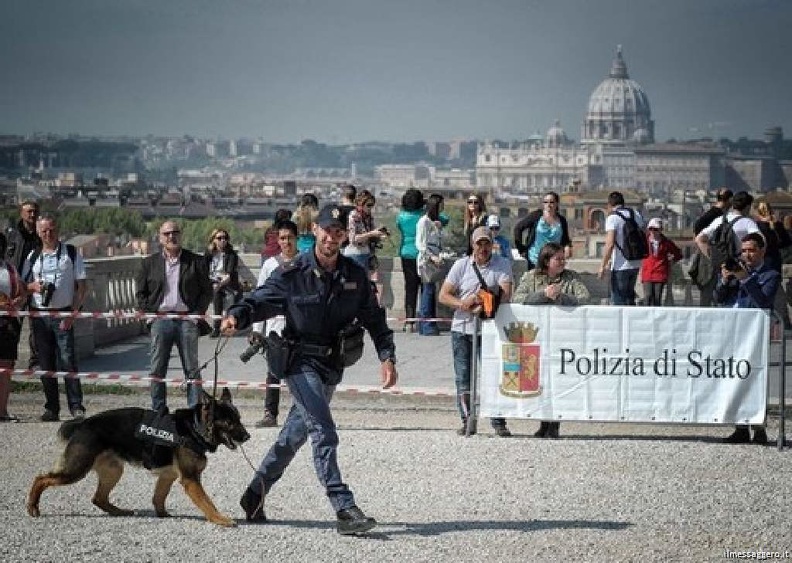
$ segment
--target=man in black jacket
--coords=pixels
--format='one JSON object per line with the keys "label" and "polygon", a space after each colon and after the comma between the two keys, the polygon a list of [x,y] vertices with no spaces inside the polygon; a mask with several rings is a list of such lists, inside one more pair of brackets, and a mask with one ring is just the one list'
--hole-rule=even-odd
{"label": "man in black jacket", "polygon": [[[162,250],[145,258],[136,279],[136,297],[139,310],[146,313],[177,313],[204,314],[212,298],[213,292],[204,258],[181,247],[181,231],[179,225],[172,221],[165,221],[159,229],[159,239]],[[208,334],[209,326],[203,321],[181,319],[158,318],[150,323],[151,343],[151,364],[150,373],[152,377],[165,379],[172,347],[176,344],[182,363],[183,370],[187,379],[199,379],[198,340],[203,326]],[[163,381],[153,381],[151,386],[152,408],[156,410],[166,406],[166,387]],[[193,407],[198,403],[200,390],[196,385],[188,385],[188,406]]]}
{"label": "man in black jacket", "polygon": [[[7,259],[14,265],[20,276],[26,259],[34,249],[41,248],[42,242],[36,231],[36,224],[40,211],[38,202],[31,200],[25,200],[19,205],[20,219],[15,227],[10,227],[6,233],[8,244],[6,254]],[[28,365],[28,369],[38,369],[38,357],[32,330],[29,335],[29,348],[30,352]],[[15,345],[18,347],[19,334]]]}

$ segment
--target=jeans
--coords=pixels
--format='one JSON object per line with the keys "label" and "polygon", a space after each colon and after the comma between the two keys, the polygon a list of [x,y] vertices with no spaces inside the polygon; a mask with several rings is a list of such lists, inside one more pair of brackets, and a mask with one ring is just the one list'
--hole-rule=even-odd
{"label": "jeans", "polygon": [[[74,330],[73,326],[68,330],[62,330],[59,325],[64,321],[60,318],[48,317],[38,318],[34,317],[30,320],[38,355],[39,369],[47,371],[78,371],[75,352]],[[41,376],[45,399],[45,409],[57,414],[60,410],[58,382],[56,377]],[[83,397],[80,380],[75,377],[65,377],[64,381],[68,406],[69,410],[78,409],[83,409]]]}
{"label": "jeans", "polygon": [[[435,283],[422,283],[421,288],[420,304],[418,314],[422,318],[436,318],[436,293],[437,289]],[[439,330],[436,321],[419,321],[418,326],[418,331],[420,335],[431,336],[439,335]]]}
{"label": "jeans", "polygon": [[[229,293],[233,295],[233,303],[235,304],[241,300],[242,296],[241,292],[228,287],[224,287],[214,291],[212,300],[213,312],[214,315],[221,315],[223,314],[226,297]],[[215,320],[212,327],[216,330],[219,330],[221,322],[220,320]]]}
{"label": "jeans", "polygon": [[405,316],[408,318],[414,318],[416,313],[416,307],[418,296],[418,291],[421,284],[421,279],[417,272],[417,260],[413,258],[406,258],[402,257],[401,261],[404,278],[405,288]]}
{"label": "jeans", "polygon": [[[177,347],[185,376],[188,380],[200,379],[201,375],[198,371],[198,346],[199,330],[196,324],[189,320],[167,319],[155,319],[151,325],[151,355],[150,372],[153,377],[166,378],[171,351],[174,343]],[[167,399],[167,390],[164,382],[152,382],[151,387],[152,409],[157,410],[166,405]],[[193,407],[198,404],[201,390],[199,385],[189,383],[187,390],[188,406]]]}
{"label": "jeans", "polygon": [[294,401],[276,441],[265,456],[249,486],[252,491],[265,496],[282,475],[299,450],[310,436],[312,445],[315,470],[321,484],[325,489],[333,509],[337,512],[355,506],[354,496],[342,479],[337,460],[338,437],[329,404],[336,385],[325,385],[316,370],[308,365],[302,364],[285,379]]}
{"label": "jeans", "polygon": [[[455,377],[455,382],[457,397],[457,405],[463,424],[467,419],[469,414],[467,410],[471,404],[470,399],[471,387],[473,335],[464,334],[456,331],[451,331],[452,343],[452,349]],[[501,418],[491,418],[491,426],[495,428],[505,426],[505,419]],[[478,343],[478,353],[480,358],[481,348],[481,342],[479,336]]]}
{"label": "jeans", "polygon": [[639,269],[620,270],[612,270],[610,278],[611,300],[611,305],[636,305],[636,299],[635,286],[637,281]]}

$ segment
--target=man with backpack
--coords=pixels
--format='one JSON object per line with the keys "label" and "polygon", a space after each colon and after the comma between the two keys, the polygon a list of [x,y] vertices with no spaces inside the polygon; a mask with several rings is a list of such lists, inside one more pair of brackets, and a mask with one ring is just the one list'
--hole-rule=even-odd
{"label": "man with backpack", "polygon": [[[82,258],[73,246],[59,242],[57,223],[54,217],[43,215],[37,221],[37,232],[42,242],[42,247],[32,251],[25,261],[22,276],[26,283],[26,289],[31,296],[30,311],[53,312],[77,312],[82,309],[86,292],[86,271]],[[46,371],[77,372],[74,330],[74,318],[62,318],[44,315],[32,317],[31,326],[38,355],[40,369]],[[45,410],[40,420],[47,422],[59,420],[60,403],[57,378],[45,375],[41,377],[45,398]],[[64,382],[69,410],[73,417],[80,418],[86,416],[80,380],[76,377],[66,377]]]}
{"label": "man with backpack", "polygon": [[[700,294],[700,299],[699,303],[701,307],[708,307],[713,305],[713,293],[717,280],[716,272],[708,257],[704,255],[698,249],[691,258],[688,272],[694,284],[698,287]],[[727,213],[732,204],[733,192],[726,188],[721,188],[717,193],[715,203],[694,222],[694,236],[696,236],[703,230],[711,224],[714,219]]]}
{"label": "man with backpack", "polygon": [[623,193],[615,191],[609,194],[607,208],[608,214],[605,225],[606,237],[601,266],[598,272],[598,278],[603,279],[610,265],[610,292],[612,305],[636,305],[635,287],[642,261],[648,254],[643,218],[636,210],[625,207]]}
{"label": "man with backpack", "polygon": [[[736,258],[740,252],[740,241],[749,233],[761,232],[755,221],[749,216],[751,209],[753,198],[749,193],[742,191],[735,194],[732,200],[732,209],[724,212],[716,218],[696,236],[695,241],[701,253],[709,259],[713,273],[713,278],[717,280],[721,270],[722,265],[727,258]],[[707,295],[706,299],[702,296],[702,305],[712,303],[712,295]]]}

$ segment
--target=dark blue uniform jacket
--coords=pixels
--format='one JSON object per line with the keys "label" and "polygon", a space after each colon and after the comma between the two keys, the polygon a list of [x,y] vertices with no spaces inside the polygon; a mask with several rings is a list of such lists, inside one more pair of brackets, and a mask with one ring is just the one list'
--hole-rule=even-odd
{"label": "dark blue uniform jacket", "polygon": [[[276,269],[262,286],[256,289],[251,295],[229,309],[228,314],[237,318],[237,329],[247,328],[251,323],[282,315],[286,318],[285,336],[308,344],[332,346],[336,342],[339,332],[358,319],[369,333],[381,360],[395,357],[393,331],[387,327],[385,311],[378,303],[367,272],[349,258],[339,254],[336,271],[326,272],[318,265],[313,251],[301,254],[289,267]],[[311,363],[322,372],[331,368],[316,358],[310,358]]]}

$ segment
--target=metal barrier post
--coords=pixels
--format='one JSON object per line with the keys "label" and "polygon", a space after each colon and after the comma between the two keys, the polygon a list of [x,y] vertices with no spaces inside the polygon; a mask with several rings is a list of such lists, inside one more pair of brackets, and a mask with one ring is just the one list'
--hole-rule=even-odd
{"label": "metal barrier post", "polygon": [[783,321],[779,316],[782,337],[781,338],[781,357],[779,369],[779,405],[780,411],[779,428],[777,440],[777,446],[779,451],[783,450],[785,443],[785,402],[786,384],[785,380],[786,374],[786,332]]}
{"label": "metal barrier post", "polygon": [[479,342],[481,331],[481,321],[478,315],[474,315],[474,322],[472,348],[471,380],[470,399],[470,410],[465,430],[465,436],[470,437],[472,428],[476,427],[478,422],[478,381],[480,369],[479,368]]}

